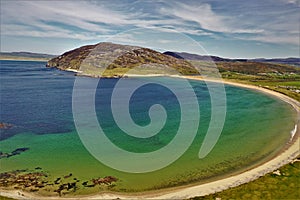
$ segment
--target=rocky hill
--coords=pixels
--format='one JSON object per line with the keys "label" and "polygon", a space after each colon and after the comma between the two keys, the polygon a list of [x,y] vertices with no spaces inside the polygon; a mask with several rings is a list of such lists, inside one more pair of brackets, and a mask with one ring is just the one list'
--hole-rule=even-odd
{"label": "rocky hill", "polygon": [[116,44],[104,42],[92,45],[83,46],[65,53],[48,61],[47,67],[54,67],[63,70],[79,70],[78,75],[97,76],[104,76],[108,77],[115,76],[121,76],[132,69],[131,73],[140,74],[170,74],[171,69],[185,75],[192,74],[198,74],[198,72],[188,61],[172,57],[150,49],[134,46]]}
{"label": "rocky hill", "polygon": [[138,74],[142,75],[157,74],[173,74],[192,75],[199,74],[199,70],[204,75],[209,74],[215,64],[221,73],[231,72],[256,75],[268,73],[287,74],[293,73],[300,74],[300,68],[293,66],[284,64],[261,62],[256,61],[258,60],[236,59],[230,59],[213,56],[204,56],[195,54],[185,53],[169,52],[161,53],[148,48],[103,42],[93,45],[82,46],[82,47],[69,51],[48,61],[47,67],[54,67],[63,70],[77,71],[77,75],[81,75],[97,77],[117,77],[122,76],[125,74]]}

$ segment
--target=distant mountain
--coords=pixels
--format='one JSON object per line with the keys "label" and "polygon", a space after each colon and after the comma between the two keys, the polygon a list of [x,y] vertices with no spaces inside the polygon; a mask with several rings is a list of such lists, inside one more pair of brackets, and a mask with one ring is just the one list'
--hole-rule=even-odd
{"label": "distant mountain", "polygon": [[271,63],[275,63],[291,65],[298,66],[300,67],[300,58],[281,58],[267,59],[263,58],[251,59],[233,59],[225,58],[214,56],[206,56],[195,54],[188,53],[184,52],[172,52],[168,51],[163,53],[166,55],[169,55],[175,57],[179,59],[193,60],[204,61],[225,62],[252,62]]}
{"label": "distant mountain", "polygon": [[[64,70],[77,70],[81,71],[76,75],[99,76],[101,75],[109,77],[122,75],[129,70],[139,66],[146,70],[148,74],[154,74],[161,73],[159,74],[170,73],[169,68],[173,68],[176,71],[182,74],[199,74],[188,61],[160,53],[151,49],[140,47],[103,42],[93,45],[83,46],[65,53],[48,61],[47,67],[53,67]],[[137,73],[143,71],[143,70],[134,72]]]}
{"label": "distant mountain", "polygon": [[0,59],[14,59],[19,60],[17,59],[23,60],[21,59],[30,60],[30,59],[37,60],[48,60],[55,57],[57,55],[44,54],[40,53],[24,52],[0,52]]}
{"label": "distant mountain", "polygon": [[168,51],[163,53],[163,54],[168,55],[181,59],[192,60],[207,61],[224,62],[229,62],[238,61],[243,62],[248,60],[246,59],[234,59],[224,58],[216,56],[210,56],[204,55],[206,56],[195,54],[183,52],[173,52]]}
{"label": "distant mountain", "polygon": [[300,58],[294,58],[290,57],[292,58],[279,58],[269,59],[261,58],[255,59],[251,59],[251,61],[260,62],[276,63],[284,64],[293,65],[300,67]]}

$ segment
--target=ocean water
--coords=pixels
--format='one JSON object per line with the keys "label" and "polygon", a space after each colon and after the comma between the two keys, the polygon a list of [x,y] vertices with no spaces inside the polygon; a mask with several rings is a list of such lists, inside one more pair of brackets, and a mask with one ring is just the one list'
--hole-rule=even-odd
{"label": "ocean water", "polygon": [[[198,159],[198,153],[209,125],[211,114],[211,107],[210,97],[205,83],[198,81],[190,81],[196,94],[201,113],[197,134],[192,144],[181,157],[169,166],[154,172],[134,174],[123,172],[110,168],[96,159],[86,150],[77,133],[74,123],[72,111],[72,95],[75,78],[74,73],[45,68],[45,62],[17,61],[0,61],[0,84],[1,104],[0,122],[12,124],[12,128],[0,130],[0,152],[11,152],[16,149],[25,147],[30,149],[16,156],[0,159],[0,172],[22,169],[33,169],[39,166],[47,174],[50,181],[71,173],[82,182],[95,178],[107,176],[114,176],[119,179],[113,187],[95,187],[87,188],[82,186],[73,194],[84,194],[108,190],[128,192],[150,190],[194,183],[202,183],[244,171],[265,161],[280,152],[290,138],[290,132],[294,127],[296,115],[291,106],[273,97],[252,90],[230,86],[226,86],[227,104],[226,120],[221,136],[213,150],[203,159]],[[134,122],[140,126],[144,126],[150,123],[148,111],[152,104],[160,104],[165,108],[168,115],[167,122],[161,131],[156,135],[147,139],[136,138],[126,135],[116,124],[111,112],[110,101],[113,89],[119,79],[102,79],[95,95],[95,108],[99,123],[107,136],[113,143],[121,148],[131,152],[142,153],[158,150],[168,144],[174,138],[180,122],[180,110],[179,103],[174,94],[164,87],[154,84],[149,84],[138,89],[133,95],[130,101],[130,113]],[[163,83],[167,82],[179,88],[181,87],[179,80],[172,78],[148,78]],[[142,82],[143,78],[129,78],[124,81],[129,84]],[[88,83],[95,82],[95,78],[81,77],[76,77]],[[41,189],[41,193],[48,191]],[[189,102],[188,96],[185,102]]]}

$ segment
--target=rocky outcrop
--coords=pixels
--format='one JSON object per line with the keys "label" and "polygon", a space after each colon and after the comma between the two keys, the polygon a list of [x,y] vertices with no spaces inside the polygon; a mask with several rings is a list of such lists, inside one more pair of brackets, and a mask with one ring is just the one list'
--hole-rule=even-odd
{"label": "rocky outcrop", "polygon": [[17,155],[21,154],[21,153],[26,151],[30,149],[25,147],[23,148],[18,148],[13,151],[9,153],[4,153],[0,151],[0,159],[3,158],[7,158]]}

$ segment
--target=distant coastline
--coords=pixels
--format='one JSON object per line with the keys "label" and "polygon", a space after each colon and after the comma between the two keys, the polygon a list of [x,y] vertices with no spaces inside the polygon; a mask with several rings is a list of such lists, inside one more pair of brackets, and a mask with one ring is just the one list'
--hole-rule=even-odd
{"label": "distant coastline", "polygon": [[50,59],[48,58],[37,58],[21,57],[0,57],[0,60],[4,60],[19,61],[42,61],[46,62]]}
{"label": "distant coastline", "polygon": [[40,53],[24,52],[20,51],[21,52],[0,52],[0,60],[7,60],[24,61],[48,61],[57,55],[46,54]]}

